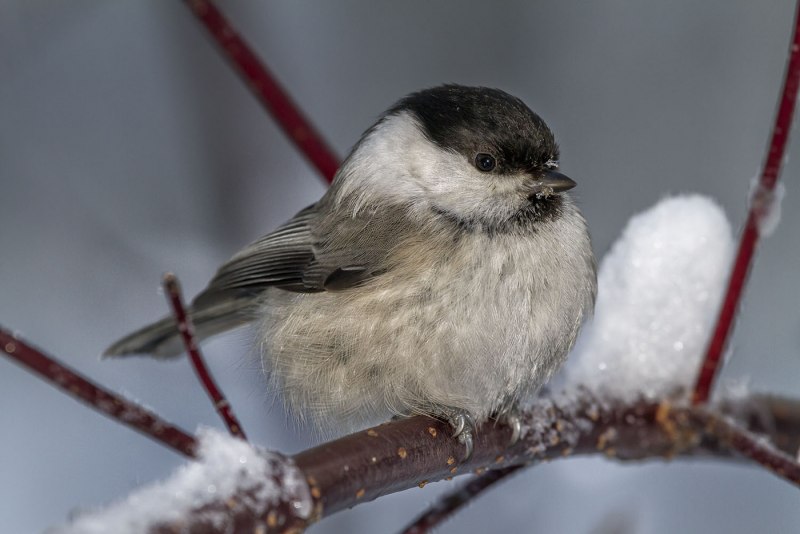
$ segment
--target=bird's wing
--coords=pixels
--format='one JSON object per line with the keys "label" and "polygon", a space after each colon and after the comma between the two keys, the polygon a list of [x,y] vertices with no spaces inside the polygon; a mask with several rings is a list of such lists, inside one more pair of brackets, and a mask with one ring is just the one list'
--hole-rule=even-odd
{"label": "bird's wing", "polygon": [[[287,223],[246,247],[220,268],[205,290],[195,298],[189,310],[195,326],[195,337],[200,340],[251,321],[258,306],[258,296],[271,286],[304,293],[344,290],[351,288],[388,270],[390,252],[411,229],[401,209],[365,210],[356,215],[349,209],[330,210],[325,196],[320,202],[303,210]],[[181,347],[175,320],[170,317],[147,326],[119,340],[105,352],[106,356],[148,353],[160,358],[174,357],[180,353]]]}
{"label": "bird's wing", "polygon": [[307,266],[314,259],[312,229],[317,212],[317,205],[312,205],[297,213],[292,219],[272,232],[258,239],[237,253],[227,262],[220,267],[204,291],[197,295],[193,302],[193,308],[202,309],[227,300],[251,297],[260,293],[268,287],[275,286],[293,290],[314,290],[303,286],[303,273]]}
{"label": "bird's wing", "polygon": [[205,290],[196,297],[192,306],[197,310],[232,299],[251,298],[271,286],[297,292],[313,292],[343,290],[359,284],[387,270],[387,255],[405,232],[399,230],[408,226],[401,223],[404,218],[399,210],[383,210],[380,214],[380,226],[373,222],[378,215],[376,211],[365,211],[355,216],[332,213],[318,203],[303,210],[287,223],[246,247],[220,268]]}

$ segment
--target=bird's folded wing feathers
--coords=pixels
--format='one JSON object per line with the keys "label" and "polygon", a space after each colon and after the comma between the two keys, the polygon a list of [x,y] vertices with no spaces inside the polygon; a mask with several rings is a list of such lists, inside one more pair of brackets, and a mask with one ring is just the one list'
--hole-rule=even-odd
{"label": "bird's folded wing feathers", "polygon": [[306,293],[346,289],[359,284],[386,270],[388,252],[395,246],[407,225],[402,224],[402,214],[398,212],[382,213],[380,227],[371,222],[376,213],[365,212],[355,216],[344,216],[327,213],[317,204],[303,210],[287,223],[246,247],[220,268],[208,286],[193,302],[193,308],[199,309],[218,303],[221,299],[238,298],[257,295],[272,286],[291,291]]}
{"label": "bird's folded wing feathers", "polygon": [[[329,212],[322,203],[318,203],[303,210],[281,227],[244,248],[220,268],[207,287],[193,301],[188,311],[195,324],[195,333],[198,340],[247,323],[257,317],[261,294],[269,287],[304,293],[343,290],[353,287],[385,271],[389,252],[398,242],[402,233],[398,228],[408,228],[399,222],[403,214],[392,212],[389,218],[381,212],[381,225],[371,223],[375,213],[365,213],[355,216]],[[180,344],[174,319],[168,317],[143,328],[117,341],[105,352],[106,356],[147,353],[164,358],[180,354]]]}

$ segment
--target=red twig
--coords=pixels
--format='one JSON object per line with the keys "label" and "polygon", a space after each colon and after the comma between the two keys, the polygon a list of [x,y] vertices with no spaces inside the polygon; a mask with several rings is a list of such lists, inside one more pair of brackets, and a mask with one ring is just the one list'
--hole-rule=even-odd
{"label": "red twig", "polygon": [[467,504],[473,500],[482,493],[521,469],[524,465],[515,465],[506,468],[488,471],[465,484],[460,488],[446,495],[435,504],[429,508],[401,532],[404,534],[426,534],[439,526]]}
{"label": "red twig", "polygon": [[178,280],[174,274],[168,273],[163,276],[163,285],[187,353],[197,376],[211,400],[214,407],[228,428],[230,434],[245,440],[247,439],[244,432],[229,403],[215,382],[203,359],[195,341],[194,330],[191,319],[186,313]]}
{"label": "red twig", "polygon": [[86,403],[91,407],[117,421],[186,456],[194,457],[197,445],[196,439],[185,431],[163,420],[152,412],[91,382],[79,374],[33,347],[4,328],[0,327],[0,349],[14,361],[31,371],[50,384],[57,387],[69,395]]}
{"label": "red twig", "polygon": [[719,367],[719,363],[732,329],[734,319],[759,238],[759,225],[763,217],[767,216],[771,206],[775,188],[780,172],[791,127],[800,79],[800,0],[796,9],[794,29],[779,107],[771,135],[768,154],[755,192],[753,196],[724,301],[695,386],[692,403],[696,405],[707,402],[714,379]]}
{"label": "red twig", "polygon": [[338,159],[319,134],[301,112],[265,65],[238,34],[211,0],[185,0],[186,4],[203,23],[257,98],[283,129],[288,136],[327,181],[331,182],[339,166]]}

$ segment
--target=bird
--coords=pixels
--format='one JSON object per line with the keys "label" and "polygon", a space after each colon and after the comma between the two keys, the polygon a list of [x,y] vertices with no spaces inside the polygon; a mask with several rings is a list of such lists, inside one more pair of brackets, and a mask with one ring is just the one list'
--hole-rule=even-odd
{"label": "bird", "polygon": [[[189,311],[199,340],[250,322],[268,380],[281,395],[289,412],[317,429],[351,430],[392,417],[426,414],[449,422],[470,456],[476,427],[492,418],[508,421],[519,436],[518,404],[539,390],[564,362],[586,318],[592,313],[597,289],[596,266],[586,220],[568,192],[577,184],[559,171],[559,148],[548,125],[521,100],[499,89],[448,84],[413,92],[392,105],[356,142],[324,196],[275,230],[247,246],[220,267],[206,288],[193,299]],[[146,354],[162,359],[182,353],[175,320],[168,317],[126,336],[106,349],[105,357]]]}

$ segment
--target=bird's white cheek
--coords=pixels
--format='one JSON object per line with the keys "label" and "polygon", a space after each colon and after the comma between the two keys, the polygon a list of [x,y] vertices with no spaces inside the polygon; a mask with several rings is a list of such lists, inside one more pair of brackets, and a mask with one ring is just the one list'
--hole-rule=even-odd
{"label": "bird's white cheek", "polygon": [[428,186],[428,191],[432,203],[441,208],[465,218],[485,218],[506,217],[508,212],[516,211],[524,197],[521,193],[523,178],[515,176],[499,176],[482,173],[461,161],[444,161],[434,168],[424,181]]}
{"label": "bird's white cheek", "polygon": [[517,210],[524,197],[521,193],[524,178],[517,176],[502,176],[480,172],[464,154],[444,150],[425,137],[416,121],[405,114],[386,119],[362,142],[343,168],[337,198],[341,201],[348,198],[355,213],[369,206],[377,206],[385,202],[404,203],[419,208],[419,216],[429,216],[430,207],[434,206],[466,219],[476,219],[490,221],[504,219]]}

